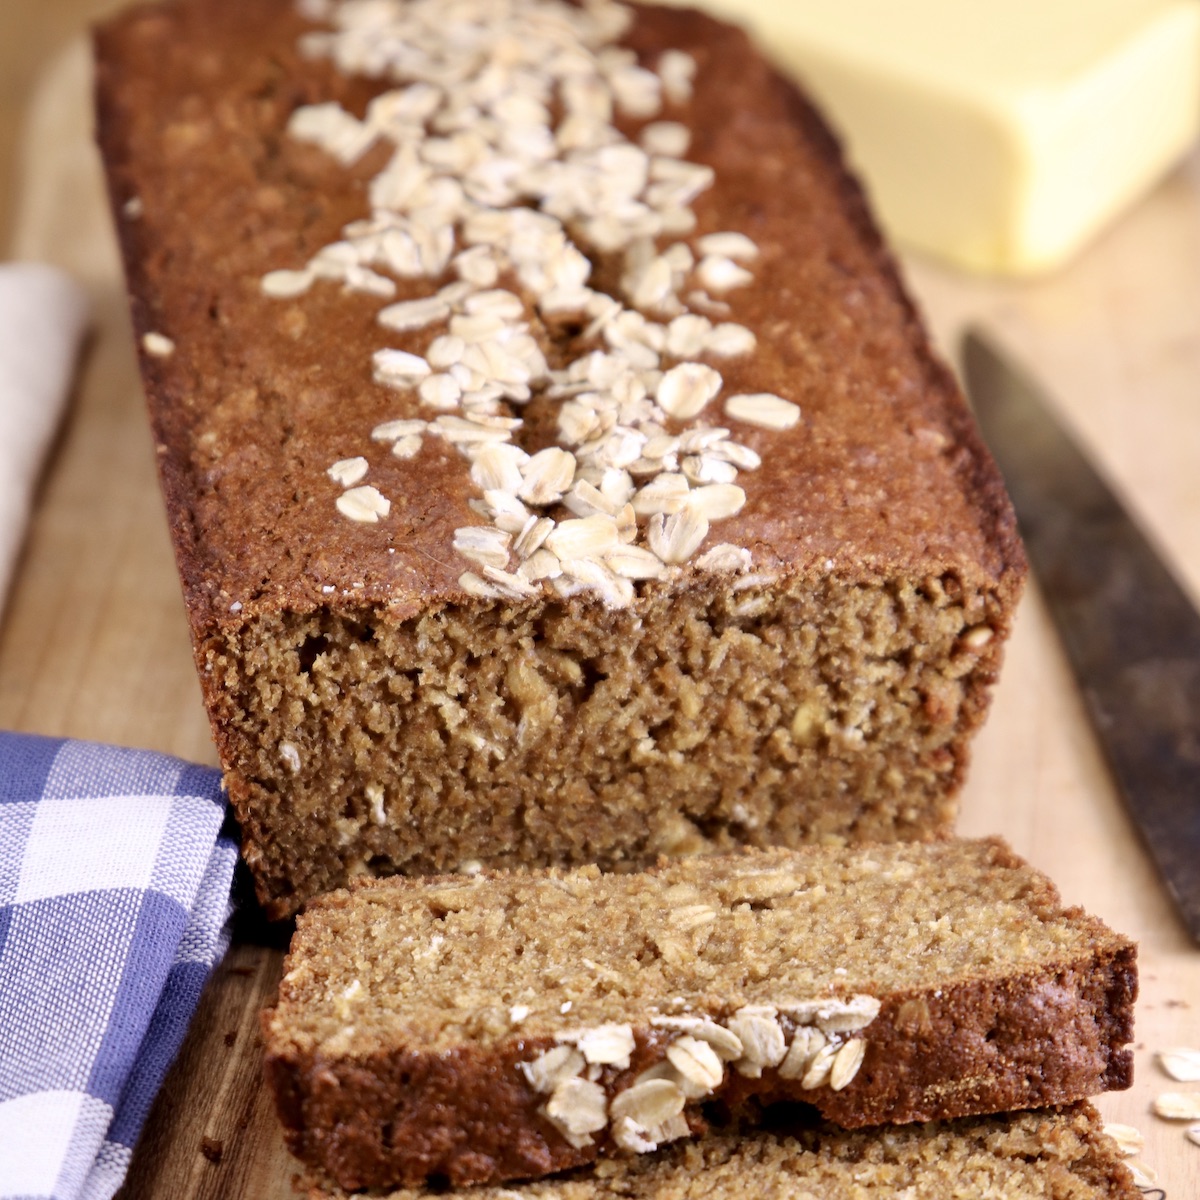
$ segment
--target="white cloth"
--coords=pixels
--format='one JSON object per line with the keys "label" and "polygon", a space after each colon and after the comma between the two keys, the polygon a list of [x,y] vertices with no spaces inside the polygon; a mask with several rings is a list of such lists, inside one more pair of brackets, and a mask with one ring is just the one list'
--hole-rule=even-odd
{"label": "white cloth", "polygon": [[7,595],[13,569],[22,544],[33,497],[45,457],[59,423],[74,374],[76,360],[88,318],[88,300],[82,288],[58,268],[34,263],[0,264],[0,606]]}

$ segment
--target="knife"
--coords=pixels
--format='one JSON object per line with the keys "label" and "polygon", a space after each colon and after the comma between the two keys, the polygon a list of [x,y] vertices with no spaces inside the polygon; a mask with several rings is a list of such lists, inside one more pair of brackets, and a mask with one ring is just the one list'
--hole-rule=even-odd
{"label": "knife", "polygon": [[1109,487],[1056,420],[1040,390],[975,329],[967,331],[962,349],[966,387],[984,436],[1004,475],[1028,554],[1126,806],[1193,938],[1200,943],[1200,614]]}

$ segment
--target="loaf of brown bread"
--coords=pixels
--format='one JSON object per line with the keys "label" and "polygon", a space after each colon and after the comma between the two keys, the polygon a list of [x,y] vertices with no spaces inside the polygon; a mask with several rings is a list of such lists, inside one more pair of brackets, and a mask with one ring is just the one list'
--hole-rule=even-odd
{"label": "loaf of brown bread", "polygon": [[125,261],[162,478],[206,704],[262,901],[278,916],[359,874],[592,862],[611,868],[650,863],[661,853],[927,836],[947,827],[1025,573],[1008,501],[951,376],[934,354],[832,138],[804,99],[734,30],[693,12],[554,0],[174,0],[127,11],[97,32],[98,126]]}
{"label": "loaf of brown bread", "polygon": [[[661,1154],[603,1161],[592,1169],[515,1186],[484,1186],[460,1192],[462,1200],[968,1200],[1140,1200],[1141,1195],[1094,1109],[1085,1103],[1060,1111],[1042,1111],[849,1133],[827,1125],[819,1128],[788,1128],[786,1133],[762,1132],[745,1137],[725,1135],[672,1146]],[[444,1191],[407,1190],[391,1193],[388,1200],[430,1200]],[[342,1200],[345,1194],[330,1186],[313,1185],[309,1200]]]}
{"label": "loaf of brown bread", "polygon": [[416,1186],[432,1176],[459,1184],[541,1176],[612,1154],[648,1152],[704,1128],[702,1106],[717,1100],[735,1109],[748,1098],[802,1100],[842,1127],[920,1121],[1070,1102],[1130,1081],[1136,947],[1078,909],[1064,909],[1052,884],[997,841],[946,841],[869,847],[758,851],[671,860],[646,873],[600,874],[595,868],[362,883],[313,901],[299,918],[276,1008],[263,1015],[268,1074],[292,1151],[346,1188]]}

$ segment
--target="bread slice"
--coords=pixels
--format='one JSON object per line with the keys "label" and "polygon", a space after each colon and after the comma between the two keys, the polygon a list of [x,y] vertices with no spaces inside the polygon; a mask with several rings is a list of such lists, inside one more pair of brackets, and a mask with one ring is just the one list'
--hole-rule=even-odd
{"label": "bread slice", "polygon": [[1079,910],[1064,908],[1053,885],[996,839],[838,849],[781,850],[678,860],[641,874],[604,875],[594,868],[366,883],[320,898],[299,918],[276,1008],[264,1014],[267,1069],[292,1151],[348,1188],[415,1185],[432,1176],[458,1184],[540,1176],[618,1152],[643,1152],[703,1129],[702,1104],[716,1100],[736,1108],[749,1098],[802,1100],[842,1127],[917,1121],[1064,1103],[1130,1083],[1136,946]]}
{"label": "bread slice", "polygon": [[[602,1161],[593,1169],[515,1186],[485,1186],[460,1193],[462,1200],[877,1200],[964,1200],[969,1196],[995,1200],[1142,1200],[1113,1140],[1104,1134],[1098,1114],[1088,1103],[1057,1111],[1040,1111],[850,1133],[830,1126],[737,1136],[721,1135],[670,1147],[660,1155]],[[388,1200],[428,1200],[444,1191],[406,1190],[392,1193]],[[309,1200],[342,1200],[346,1193],[314,1183]]]}
{"label": "bread slice", "polygon": [[97,33],[99,121],[161,472],[205,702],[261,901],[279,916],[358,875],[581,864],[624,870],[675,853],[828,841],[917,839],[951,828],[972,735],[983,719],[1026,570],[1010,505],[951,374],[936,357],[832,137],[812,109],[740,32],[694,12],[596,2],[298,4],[293,0],[180,0],[123,11]]}

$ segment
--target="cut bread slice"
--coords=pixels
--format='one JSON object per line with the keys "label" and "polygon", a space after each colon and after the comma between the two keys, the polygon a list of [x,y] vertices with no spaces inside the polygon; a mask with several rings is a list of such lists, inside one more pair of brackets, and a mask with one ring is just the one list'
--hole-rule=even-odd
{"label": "cut bread slice", "polygon": [[264,1014],[267,1068],[292,1150],[346,1188],[415,1185],[433,1176],[458,1184],[544,1176],[611,1153],[644,1152],[703,1129],[702,1104],[716,1099],[735,1109],[748,1098],[802,1100],[842,1127],[929,1120],[1065,1103],[1130,1082],[1136,947],[1078,909],[1063,908],[1054,886],[997,840],[757,852],[677,860],[640,874],[601,874],[596,868],[369,882],[316,900],[298,922],[276,1008]]}

